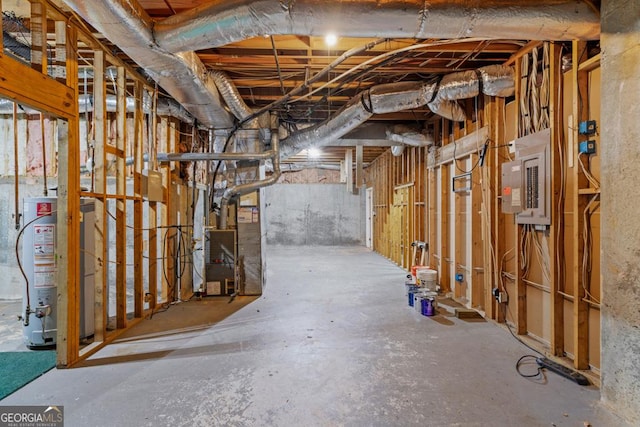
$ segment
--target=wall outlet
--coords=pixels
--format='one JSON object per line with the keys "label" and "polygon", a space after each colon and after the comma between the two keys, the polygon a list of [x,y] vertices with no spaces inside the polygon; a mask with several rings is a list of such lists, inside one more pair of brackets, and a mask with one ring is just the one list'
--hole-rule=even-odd
{"label": "wall outlet", "polygon": [[595,154],[596,150],[595,141],[591,140],[586,141],[580,142],[579,147],[579,153],[584,154]]}
{"label": "wall outlet", "polygon": [[508,301],[508,294],[505,292],[499,292],[498,295],[497,299],[498,303],[507,303]]}

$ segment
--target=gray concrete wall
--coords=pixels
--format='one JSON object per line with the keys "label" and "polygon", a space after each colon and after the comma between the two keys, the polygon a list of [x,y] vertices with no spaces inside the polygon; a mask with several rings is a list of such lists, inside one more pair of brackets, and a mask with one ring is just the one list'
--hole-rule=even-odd
{"label": "gray concrete wall", "polygon": [[640,113],[640,2],[624,0],[604,0],[602,4],[602,34],[601,38],[602,56],[602,74],[601,143],[600,148],[602,175],[601,188],[602,192],[601,219],[602,229],[601,264],[603,292],[601,347],[602,351],[602,400],[622,416],[629,419],[637,426],[640,422],[640,224],[637,220],[640,197],[638,186],[640,182],[640,128],[637,123]]}
{"label": "gray concrete wall", "polygon": [[365,240],[364,235],[364,197],[360,195],[354,195],[347,192],[345,184],[277,184],[264,189],[266,207],[265,212],[267,240],[267,244],[286,245],[363,245]]}

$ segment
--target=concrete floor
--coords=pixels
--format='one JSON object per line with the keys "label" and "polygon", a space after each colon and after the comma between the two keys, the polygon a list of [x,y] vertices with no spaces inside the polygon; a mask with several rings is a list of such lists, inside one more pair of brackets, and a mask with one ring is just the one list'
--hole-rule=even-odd
{"label": "concrete floor", "polygon": [[[53,370],[0,402],[0,405],[21,404],[64,404],[66,426],[341,426],[623,426],[627,425],[600,405],[596,387],[582,387],[549,373],[543,381],[523,379],[514,369],[517,358],[529,351],[511,337],[505,329],[490,322],[471,322],[458,319],[443,311],[435,318],[425,318],[406,306],[403,271],[380,256],[361,247],[269,247],[268,282],[263,296],[217,323],[205,320],[207,312],[198,301],[179,304],[143,323],[76,369]],[[226,303],[229,311],[249,300]],[[158,332],[161,321],[167,321],[169,332]],[[201,317],[199,322],[186,321],[190,317]]]}

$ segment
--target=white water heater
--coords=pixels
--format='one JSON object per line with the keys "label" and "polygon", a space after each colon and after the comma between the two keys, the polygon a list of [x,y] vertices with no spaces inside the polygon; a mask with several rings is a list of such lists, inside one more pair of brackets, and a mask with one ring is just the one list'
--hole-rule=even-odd
{"label": "white water heater", "polygon": [[[23,335],[26,346],[31,349],[52,348],[56,345],[57,325],[57,270],[56,253],[59,237],[57,231],[57,197],[36,197],[24,199],[23,214],[24,224],[28,224],[23,232],[21,263],[28,281],[28,302],[26,287],[23,293],[23,313],[27,316],[23,321]],[[93,255],[94,247],[95,204],[93,199],[83,198],[81,202],[80,251],[80,323],[80,338],[84,339],[94,334],[94,260]],[[26,314],[27,302],[30,306],[31,312]]]}

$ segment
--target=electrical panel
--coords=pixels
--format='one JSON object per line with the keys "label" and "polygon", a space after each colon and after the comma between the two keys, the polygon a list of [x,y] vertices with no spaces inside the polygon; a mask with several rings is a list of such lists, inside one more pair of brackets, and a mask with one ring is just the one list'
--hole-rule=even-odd
{"label": "electrical panel", "polygon": [[502,164],[502,189],[501,193],[502,207],[502,212],[512,214],[522,212],[522,162],[518,160],[510,162],[506,162]]}
{"label": "electrical panel", "polygon": [[520,224],[551,225],[551,205],[550,196],[551,192],[550,161],[550,129],[544,130],[515,140],[516,150],[516,160],[521,162],[521,173],[522,179],[520,187],[521,211],[516,214],[516,222]]}

